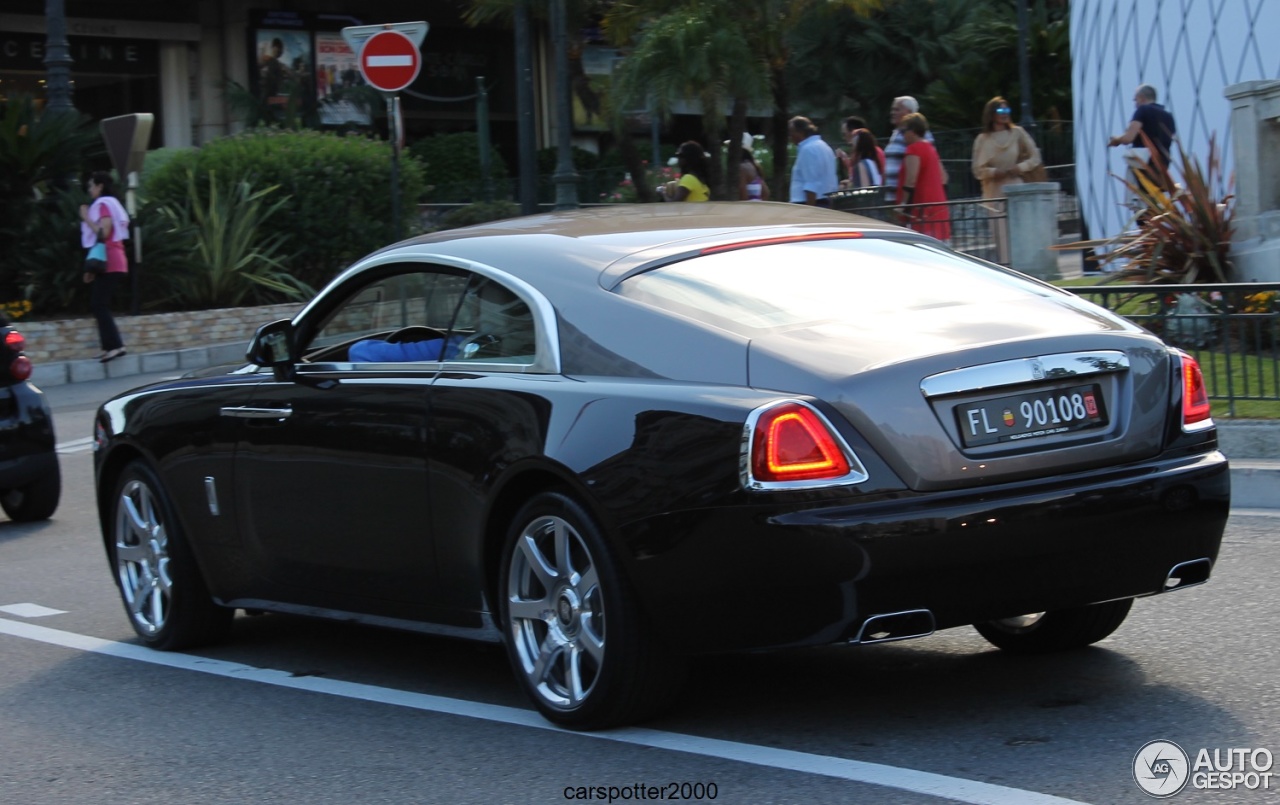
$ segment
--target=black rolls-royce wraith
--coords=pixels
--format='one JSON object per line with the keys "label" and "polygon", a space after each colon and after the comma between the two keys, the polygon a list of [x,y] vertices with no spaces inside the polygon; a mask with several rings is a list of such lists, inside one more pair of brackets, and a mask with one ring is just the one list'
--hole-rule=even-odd
{"label": "black rolls-royce wraith", "polygon": [[903,639],[970,624],[1006,651],[1047,651],[1088,645],[1114,632],[1135,600],[1208,580],[1228,513],[1229,482],[1197,362],[1129,322],[1051,286],[957,253],[929,237],[850,215],[778,203],[621,206],[547,214],[416,237],[359,260],[291,320],[264,325],[250,344],[247,365],[134,390],[104,403],[96,419],[96,475],[104,543],[132,625],[145,644],[173,650],[227,637],[237,609],[297,612],[504,642],[517,677],[545,717],[578,729],[638,721],[671,700],[685,657],[700,653]]}

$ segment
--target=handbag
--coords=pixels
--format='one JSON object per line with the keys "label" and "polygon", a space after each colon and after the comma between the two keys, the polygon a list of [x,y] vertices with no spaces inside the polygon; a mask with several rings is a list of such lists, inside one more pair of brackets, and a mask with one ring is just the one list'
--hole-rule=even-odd
{"label": "handbag", "polygon": [[104,243],[100,241],[94,244],[90,249],[86,257],[84,268],[85,272],[95,274],[101,274],[105,272],[107,267],[107,258],[106,247]]}
{"label": "handbag", "polygon": [[[1029,183],[1048,182],[1048,175],[1042,157],[1037,165],[1028,171],[1022,174],[1023,181]],[[1034,144],[1029,134],[1024,129],[1020,129],[1019,149],[1018,162],[1024,161],[1034,153]]]}

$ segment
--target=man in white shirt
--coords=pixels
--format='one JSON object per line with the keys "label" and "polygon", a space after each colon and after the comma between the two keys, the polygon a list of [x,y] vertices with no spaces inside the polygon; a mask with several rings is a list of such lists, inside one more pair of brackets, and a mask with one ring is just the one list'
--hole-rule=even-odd
{"label": "man in white shirt", "polygon": [[831,202],[827,196],[839,189],[839,182],[835,152],[818,134],[816,128],[808,118],[796,115],[789,122],[788,130],[791,141],[797,146],[797,156],[792,169],[789,201],[796,203],[829,207]]}

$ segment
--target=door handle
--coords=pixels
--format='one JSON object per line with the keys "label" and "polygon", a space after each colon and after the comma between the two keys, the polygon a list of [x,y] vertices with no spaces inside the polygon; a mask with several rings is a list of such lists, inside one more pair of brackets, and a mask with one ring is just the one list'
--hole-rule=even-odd
{"label": "door handle", "polygon": [[282,420],[292,415],[293,411],[292,407],[277,408],[245,407],[222,407],[219,412],[223,416],[250,419],[267,419]]}

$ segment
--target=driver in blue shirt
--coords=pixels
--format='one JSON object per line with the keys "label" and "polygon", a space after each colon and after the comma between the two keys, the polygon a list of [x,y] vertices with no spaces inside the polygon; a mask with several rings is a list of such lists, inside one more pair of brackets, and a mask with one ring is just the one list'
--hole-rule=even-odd
{"label": "driver in blue shirt", "polygon": [[459,345],[468,337],[464,334],[455,334],[448,339],[448,348],[444,350],[445,338],[436,338],[414,341],[390,342],[380,339],[367,339],[355,342],[348,349],[349,362],[364,363],[438,361],[442,359],[442,348],[444,352],[444,360],[456,357]]}

